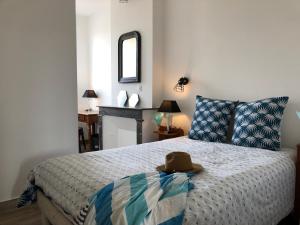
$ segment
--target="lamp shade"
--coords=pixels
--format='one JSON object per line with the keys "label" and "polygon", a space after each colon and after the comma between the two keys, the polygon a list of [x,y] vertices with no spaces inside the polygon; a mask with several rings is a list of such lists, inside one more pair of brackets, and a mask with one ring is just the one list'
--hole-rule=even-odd
{"label": "lamp shade", "polygon": [[98,97],[94,90],[86,90],[83,95],[82,97],[87,98],[97,98]]}
{"label": "lamp shade", "polygon": [[158,108],[158,112],[162,112],[175,113],[181,112],[181,111],[176,101],[170,100],[164,100],[161,105],[159,109]]}

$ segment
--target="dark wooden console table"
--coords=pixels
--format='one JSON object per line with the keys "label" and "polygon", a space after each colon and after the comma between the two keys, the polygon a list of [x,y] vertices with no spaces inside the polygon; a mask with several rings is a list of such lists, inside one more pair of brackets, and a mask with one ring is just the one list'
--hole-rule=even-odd
{"label": "dark wooden console table", "polygon": [[136,129],[137,136],[136,138],[137,144],[141,144],[143,139],[142,134],[143,127],[142,126],[144,120],[143,117],[143,111],[146,110],[155,110],[158,108],[133,108],[125,107],[105,106],[99,106],[99,117],[98,121],[99,131],[99,146],[100,150],[103,150],[103,116],[111,116],[127,118],[135,119],[137,123]]}

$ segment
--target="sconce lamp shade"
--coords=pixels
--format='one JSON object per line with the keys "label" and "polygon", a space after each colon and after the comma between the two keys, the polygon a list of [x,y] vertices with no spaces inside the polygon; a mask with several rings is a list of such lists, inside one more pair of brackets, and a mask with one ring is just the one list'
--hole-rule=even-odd
{"label": "sconce lamp shade", "polygon": [[83,95],[82,97],[87,98],[97,98],[98,97],[94,90],[86,90]]}
{"label": "sconce lamp shade", "polygon": [[186,77],[181,77],[178,81],[174,88],[176,92],[184,92],[184,86],[188,84],[189,83],[189,79]]}
{"label": "sconce lamp shade", "polygon": [[164,100],[161,105],[159,109],[158,108],[158,112],[174,113],[178,113],[181,112],[181,111],[176,101],[170,100]]}

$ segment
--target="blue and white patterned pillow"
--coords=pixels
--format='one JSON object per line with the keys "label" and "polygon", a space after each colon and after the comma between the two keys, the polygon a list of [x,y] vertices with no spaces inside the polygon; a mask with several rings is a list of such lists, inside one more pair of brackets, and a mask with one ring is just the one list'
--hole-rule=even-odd
{"label": "blue and white patterned pillow", "polygon": [[196,108],[193,119],[191,129],[189,132],[189,138],[196,140],[208,141],[209,142],[220,142],[225,143],[229,139],[227,138],[228,130],[233,111],[235,107],[235,103],[231,101],[221,100],[216,100],[204,98],[200,96],[196,96]]}
{"label": "blue and white patterned pillow", "polygon": [[280,150],[281,144],[281,122],[285,107],[288,101],[289,97],[279,97],[275,98],[271,98],[248,103],[243,103],[239,104],[236,108],[234,129],[232,139],[232,144],[242,146],[259,148],[273,150]]}

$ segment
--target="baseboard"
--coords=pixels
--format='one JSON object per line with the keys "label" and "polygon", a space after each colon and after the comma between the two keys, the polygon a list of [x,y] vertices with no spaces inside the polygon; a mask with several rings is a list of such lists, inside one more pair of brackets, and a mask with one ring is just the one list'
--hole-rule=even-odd
{"label": "baseboard", "polygon": [[3,203],[12,201],[16,201],[19,199],[16,197],[14,198],[5,200],[1,200],[0,203],[0,204]]}
{"label": "baseboard", "polygon": [[0,212],[2,207],[3,208],[16,207],[17,201],[18,203],[18,198],[14,199],[6,201],[0,202]]}

